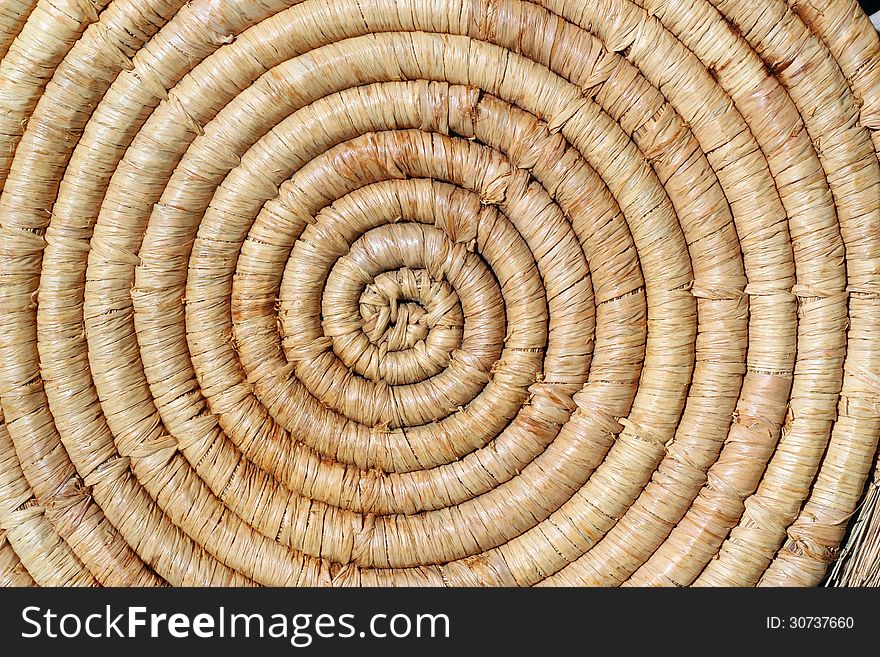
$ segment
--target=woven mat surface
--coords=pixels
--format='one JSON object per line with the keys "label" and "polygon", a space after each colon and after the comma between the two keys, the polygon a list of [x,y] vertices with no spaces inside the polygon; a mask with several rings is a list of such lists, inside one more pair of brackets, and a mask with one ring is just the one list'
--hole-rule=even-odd
{"label": "woven mat surface", "polygon": [[880,424],[880,38],[853,0],[75,0],[0,0],[0,585],[817,585],[827,573],[873,473]]}

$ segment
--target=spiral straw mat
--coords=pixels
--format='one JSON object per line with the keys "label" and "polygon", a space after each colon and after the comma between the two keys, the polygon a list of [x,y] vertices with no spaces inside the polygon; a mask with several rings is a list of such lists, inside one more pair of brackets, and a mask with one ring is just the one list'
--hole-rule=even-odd
{"label": "spiral straw mat", "polygon": [[880,39],[854,0],[97,0],[0,0],[0,487],[0,582],[7,585],[817,585],[852,537],[838,568],[844,583],[876,583],[880,533],[874,479],[880,417]]}

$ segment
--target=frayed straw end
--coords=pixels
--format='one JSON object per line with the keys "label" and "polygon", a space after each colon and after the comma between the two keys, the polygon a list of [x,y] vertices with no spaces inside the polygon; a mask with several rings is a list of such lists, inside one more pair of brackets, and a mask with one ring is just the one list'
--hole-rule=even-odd
{"label": "frayed straw end", "polygon": [[826,586],[845,587],[880,586],[880,471],[870,485],[853,524],[849,537],[827,581]]}

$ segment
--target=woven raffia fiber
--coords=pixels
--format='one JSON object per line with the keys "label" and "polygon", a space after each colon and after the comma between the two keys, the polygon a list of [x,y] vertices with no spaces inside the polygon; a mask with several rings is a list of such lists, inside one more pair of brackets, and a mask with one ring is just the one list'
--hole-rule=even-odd
{"label": "woven raffia fiber", "polygon": [[872,475],[880,423],[880,40],[854,0],[224,0],[0,0],[0,399],[0,583],[20,585],[573,585],[814,585],[824,577]]}

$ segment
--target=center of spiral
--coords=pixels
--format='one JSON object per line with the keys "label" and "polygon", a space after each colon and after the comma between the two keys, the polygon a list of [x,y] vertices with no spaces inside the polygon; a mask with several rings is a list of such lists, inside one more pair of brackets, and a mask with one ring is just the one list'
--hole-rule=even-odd
{"label": "center of spiral", "polygon": [[[439,374],[449,363],[452,352],[460,346],[464,320],[457,293],[446,280],[436,280],[427,269],[401,268],[375,274],[362,288],[346,295],[358,304],[347,311],[341,308],[338,313],[327,313],[324,319],[325,334],[332,336],[334,352],[350,369],[375,382],[381,381],[391,385],[404,385],[418,382]],[[331,278],[330,287],[342,279]]]}
{"label": "center of spiral", "polygon": [[372,343],[388,352],[402,351],[413,348],[428,337],[429,331],[437,325],[438,317],[436,313],[431,313],[444,299],[454,294],[446,283],[435,284],[425,270],[402,269],[396,272],[386,272],[376,277],[373,283],[367,285],[360,299],[360,310],[363,321],[363,330]]}

